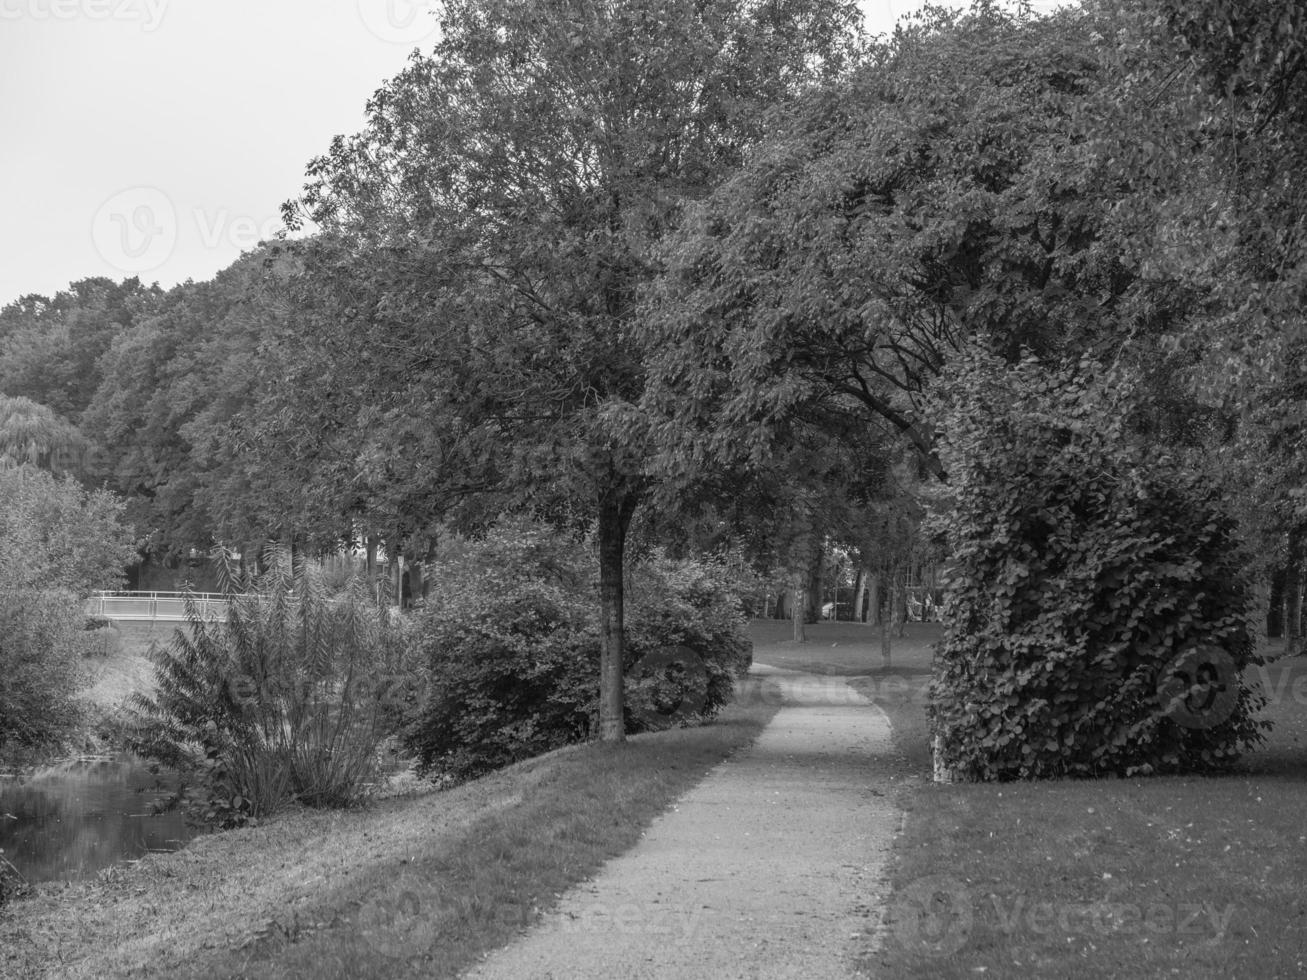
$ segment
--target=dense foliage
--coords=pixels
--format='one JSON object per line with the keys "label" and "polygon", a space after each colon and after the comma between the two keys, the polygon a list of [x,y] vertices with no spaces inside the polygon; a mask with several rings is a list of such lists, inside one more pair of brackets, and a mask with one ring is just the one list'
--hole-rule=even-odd
{"label": "dense foliage", "polygon": [[962,779],[998,779],[1140,773],[1219,768],[1262,740],[1253,715],[1261,702],[1241,678],[1244,667],[1256,663],[1245,558],[1219,495],[1180,467],[1130,439],[1123,426],[1127,386],[1118,375],[1083,360],[1076,368],[1051,372],[1030,357],[1009,368],[997,359],[979,354],[961,363],[944,387],[940,418],[951,485],[941,501],[938,529],[947,536],[952,556],[945,634],[938,650],[932,712],[940,763]]}
{"label": "dense foliage", "polygon": [[[307,187],[287,216],[316,224],[316,234],[259,249],[208,281],[168,290],[87,278],[54,297],[26,296],[0,311],[0,457],[69,471],[119,492],[155,556],[274,538],[326,554],[348,543],[405,557],[416,581],[444,525],[474,533],[509,511],[597,534],[600,584],[568,561],[542,572],[510,548],[478,600],[446,564],[432,606],[475,628],[460,636],[429,611],[433,658],[451,657],[439,684],[466,670],[474,709],[425,717],[427,757],[469,772],[484,762],[454,758],[481,733],[500,762],[595,731],[587,669],[601,671],[603,738],[667,710],[680,696],[651,692],[629,672],[702,612],[679,591],[697,572],[644,570],[625,609],[630,529],[689,555],[741,540],[813,605],[824,551],[848,547],[890,587],[921,549],[916,496],[933,480],[975,495],[959,562],[1009,562],[968,536],[1009,519],[1009,499],[965,469],[968,451],[985,455],[985,477],[1048,494],[1093,541],[1128,530],[1113,561],[1154,569],[1134,626],[1086,584],[1107,557],[1027,527],[1025,564],[1080,598],[1038,627],[1067,649],[1126,644],[1085,684],[1147,683],[1178,644],[1210,642],[1240,664],[1243,640],[1215,625],[1242,609],[1247,570],[1227,548],[1228,585],[1212,592],[1190,559],[1239,539],[1254,547],[1293,632],[1307,567],[1307,346],[1307,112],[1303,5],[1295,0],[1085,0],[1049,16],[987,0],[961,11],[929,4],[889,36],[867,43],[849,0],[457,0],[444,5],[440,41],[377,91],[358,134],[339,138],[309,166]],[[1023,415],[1034,443],[979,443],[978,420],[1007,419],[1004,398],[965,419],[926,397],[935,379],[982,344],[1012,365],[1032,350],[1043,362],[1114,361],[1136,381],[1130,404],[1085,403],[1117,445],[1072,439],[1078,458]],[[1145,761],[1093,742],[1096,721],[1077,722],[1064,766],[992,757],[1005,775],[1208,765],[1253,742],[1243,720],[1199,732],[1162,721],[1144,731],[1148,697],[1106,705]],[[1203,607],[1159,645],[1121,638],[1196,601]],[[1007,580],[978,577],[968,610],[1009,602]],[[1237,499],[1234,532],[1193,469]],[[669,661],[674,687],[712,676]],[[1044,717],[1034,674],[1019,710]],[[955,480],[936,443],[941,433],[964,470]],[[1015,376],[1032,385],[1043,370],[1028,362]],[[1104,622],[1078,633],[1087,609]],[[983,620],[996,644],[1002,617]]]}
{"label": "dense foliage", "polygon": [[992,3],[966,13],[936,7],[908,23],[850,72],[788,104],[764,143],[688,215],[664,247],[666,270],[650,296],[650,389],[661,410],[682,421],[714,455],[768,452],[795,416],[811,417],[819,405],[900,434],[942,476],[932,452],[933,422],[921,414],[920,393],[955,354],[984,331],[1010,355],[1024,345],[1043,353],[1083,349],[1127,329],[1124,298],[1137,276],[1124,262],[1117,205],[1128,187],[1105,163],[1117,146],[1087,152],[1102,95],[1112,83],[1104,47],[1090,40],[1100,26],[1070,14],[1058,19],[1025,19]]}
{"label": "dense foliage", "polygon": [[674,559],[655,551],[633,565],[627,623],[626,702],[628,725],[632,731],[656,729],[696,718],[711,718],[734,697],[734,683],[752,664],[752,645],[747,633],[744,591],[754,580],[741,566],[720,556]]}
{"label": "dense foliage", "polygon": [[77,423],[104,378],[101,359],[116,336],[150,313],[162,294],[158,286],[145,286],[133,277],[118,283],[98,277],[80,280],[52,297],[29,294],[0,309],[0,389],[5,395],[26,397],[47,407],[60,416]]}
{"label": "dense foliage", "polygon": [[[623,572],[627,531],[656,477],[647,466],[652,449],[638,406],[646,370],[639,292],[659,272],[654,247],[676,225],[684,206],[723,179],[764,132],[769,109],[818,80],[838,75],[855,53],[856,6],[849,0],[806,0],[800,3],[741,0],[452,0],[442,5],[440,41],[377,92],[368,106],[367,126],[313,162],[304,198],[288,210],[313,218],[327,242],[342,242],[344,274],[327,276],[328,290],[344,279],[351,288],[310,329],[347,352],[328,369],[352,374],[352,391],[376,422],[363,441],[411,444],[418,454],[395,465],[404,483],[426,512],[450,508],[453,494],[472,494],[484,510],[527,510],[567,527],[583,521],[596,529],[601,617],[601,738],[622,736]],[[294,390],[284,418],[319,422],[304,391]],[[314,358],[322,346],[305,353],[302,335],[291,340],[296,362]]]}
{"label": "dense foliage", "polygon": [[89,445],[80,430],[45,406],[21,396],[0,396],[0,465],[28,465],[59,475],[82,475],[86,470]]}
{"label": "dense foliage", "polygon": [[377,778],[383,744],[393,732],[398,715],[392,679],[404,675],[410,643],[406,628],[356,576],[333,577],[322,565],[293,559],[283,548],[269,555],[267,572],[236,582],[225,622],[209,621],[194,602],[187,605],[187,624],[156,657],[156,693],[136,696],[135,744],[142,754],[179,769],[192,783],[188,802],[206,819],[229,827],[269,814],[293,799],[311,806],[343,806],[360,798]]}
{"label": "dense foliage", "polygon": [[70,478],[60,478],[28,465],[0,467],[0,750],[10,743],[32,747],[70,733],[78,718],[75,696],[80,680],[79,659],[84,646],[81,629],[83,600],[95,589],[114,587],[121,579],[123,567],[134,554],[132,532],[121,522],[122,503],[103,491],[86,491]]}
{"label": "dense foliage", "polygon": [[[419,680],[407,740],[425,769],[456,778],[466,778],[591,736],[597,723],[599,637],[590,549],[574,540],[527,524],[510,524],[452,548],[434,568],[431,596],[418,621],[427,656],[427,675]],[[738,595],[727,564],[710,561],[675,561],[655,555],[633,568],[625,669],[633,695],[627,704],[627,726],[633,731],[712,716],[731,698],[734,678],[751,663],[751,648]],[[694,655],[663,659],[650,657],[671,646],[687,647]]]}

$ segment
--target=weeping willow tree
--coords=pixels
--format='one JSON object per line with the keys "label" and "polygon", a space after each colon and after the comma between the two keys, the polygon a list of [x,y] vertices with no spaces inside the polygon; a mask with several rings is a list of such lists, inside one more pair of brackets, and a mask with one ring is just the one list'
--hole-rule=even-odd
{"label": "weeping willow tree", "polygon": [[83,476],[90,444],[76,427],[45,406],[24,397],[0,396],[0,465],[10,467],[28,465],[60,475]]}

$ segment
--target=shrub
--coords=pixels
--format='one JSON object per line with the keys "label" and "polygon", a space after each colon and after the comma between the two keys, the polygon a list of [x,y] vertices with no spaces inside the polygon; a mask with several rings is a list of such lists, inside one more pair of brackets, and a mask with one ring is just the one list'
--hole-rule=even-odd
{"label": "shrub", "polygon": [[157,692],[151,697],[137,695],[134,742],[138,752],[179,770],[197,786],[190,801],[203,817],[227,827],[270,814],[293,798],[310,806],[342,806],[357,800],[377,776],[381,747],[398,725],[393,680],[408,671],[409,631],[396,615],[377,603],[360,577],[329,589],[320,566],[277,550],[270,554],[266,573],[248,578],[229,591],[226,622],[206,621],[193,601],[186,602],[187,628],[177,630],[169,647],[156,654]]}
{"label": "shrub", "polygon": [[417,625],[428,667],[425,688],[414,695],[414,714],[405,738],[423,769],[455,778],[469,778],[588,736],[597,704],[598,640],[589,613],[584,551],[577,545],[539,528],[518,524],[492,529],[481,541],[450,543],[454,546],[429,570],[431,586]]}
{"label": "shrub", "polygon": [[1047,371],[1031,357],[1012,368],[980,354],[965,362],[944,389],[941,407],[942,453],[951,484],[936,521],[952,552],[944,634],[938,649],[931,710],[939,763],[957,778],[983,780],[1206,770],[1226,766],[1261,740],[1263,724],[1252,718],[1260,702],[1242,679],[1243,668],[1259,661],[1254,653],[1244,555],[1219,496],[1180,466],[1130,440],[1124,424],[1126,397],[1119,383],[1086,360],[1077,370]]}
{"label": "shrub", "polygon": [[122,504],[106,492],[87,491],[71,479],[62,479],[30,466],[0,465],[0,750],[33,749],[68,739],[81,721],[74,697],[83,678],[79,660],[86,643],[79,629],[81,604],[93,589],[113,587],[134,554],[131,531],[120,522]]}
{"label": "shrub", "polygon": [[[743,595],[747,595],[730,563],[720,558],[674,560],[656,552],[632,569],[626,615],[627,650],[626,713],[628,732],[660,727],[698,717],[712,717],[733,698],[735,679],[745,674],[752,662],[752,644],[748,637]],[[678,645],[692,651],[689,664],[663,666],[650,656]],[[646,677],[640,667],[651,663],[654,668]]]}
{"label": "shrub", "polygon": [[[418,625],[428,655],[426,687],[411,694],[413,710],[405,739],[424,770],[462,780],[588,737],[597,723],[600,641],[592,555],[583,544],[530,524],[515,523],[496,527],[476,542],[456,541],[430,571],[432,586]],[[706,561],[676,562],[656,555],[632,569],[628,577],[626,616],[626,668],[647,676],[628,676],[627,725],[631,733],[687,718],[686,704],[693,718],[709,717],[731,698],[733,676],[747,667],[752,656],[738,600],[729,588],[725,563]],[[696,670],[688,672],[668,663],[646,673],[635,666],[655,651],[677,643],[693,650]]]}
{"label": "shrub", "polygon": [[121,633],[115,624],[110,620],[97,617],[87,617],[82,621],[80,644],[84,656],[111,657],[121,652],[123,645]]}
{"label": "shrub", "polygon": [[0,748],[32,749],[57,743],[73,734],[82,716],[74,696],[81,684],[78,597],[66,590],[24,588],[14,591],[0,591]]}

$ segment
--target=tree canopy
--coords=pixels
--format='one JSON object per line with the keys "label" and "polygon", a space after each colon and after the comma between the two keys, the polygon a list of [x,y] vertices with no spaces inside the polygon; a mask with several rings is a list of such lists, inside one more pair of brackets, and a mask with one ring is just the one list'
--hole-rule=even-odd
{"label": "tree canopy", "polygon": [[912,538],[924,485],[952,481],[942,447],[951,435],[932,392],[955,362],[982,355],[1056,376],[1098,363],[1130,385],[1120,431],[1237,496],[1244,538],[1260,540],[1268,564],[1301,566],[1307,546],[1304,307],[1307,126],[1301,4],[1093,0],[1043,16],[983,0],[964,12],[930,7],[874,42],[861,37],[856,3],[831,0],[449,0],[438,42],[375,92],[360,132],[334,139],[285,213],[311,233],[263,245],[210,280],[168,289],[88,278],[53,297],[27,296],[0,310],[0,453],[46,466],[72,448],[88,463],[78,477],[121,493],[153,554],[273,538],[318,552],[358,543],[425,560],[444,530],[481,531],[506,512],[525,511],[574,532],[594,531],[599,560],[603,735],[620,736],[627,533],[691,550],[732,536],[761,560],[792,572],[826,539],[869,553]]}
{"label": "tree canopy", "polygon": [[344,306],[344,322],[373,354],[356,362],[364,381],[358,405],[379,397],[379,428],[393,432],[419,417],[441,437],[449,432],[460,447],[458,472],[419,470],[422,495],[447,507],[449,490],[472,492],[482,504],[530,509],[564,524],[597,526],[603,619],[601,726],[605,738],[621,737],[622,567],[626,530],[649,485],[648,448],[637,406],[645,382],[638,293],[655,272],[654,247],[677,223],[686,202],[710,192],[761,135],[769,109],[819,78],[837,76],[855,52],[856,8],[847,2],[579,2],[561,3],[460,0],[446,4],[440,43],[375,94],[363,133],[337,142],[312,167],[302,207],[319,226],[349,243],[351,265],[384,288],[364,290],[369,303]]}
{"label": "tree canopy", "polygon": [[833,401],[903,435],[942,477],[930,421],[920,411],[921,395],[952,355],[981,338],[1015,358],[1025,348],[1051,357],[1116,344],[1131,328],[1127,293],[1139,277],[1126,261],[1117,209],[1126,196],[1100,152],[1089,152],[1098,101],[1110,84],[1091,21],[1076,13],[1035,20],[983,4],[969,13],[935,10],[882,43],[852,75],[800,98],[741,169],[696,208],[664,250],[668,271],[650,305],[654,390],[667,408],[703,431],[718,451],[732,438],[755,455],[774,435],[780,421]]}

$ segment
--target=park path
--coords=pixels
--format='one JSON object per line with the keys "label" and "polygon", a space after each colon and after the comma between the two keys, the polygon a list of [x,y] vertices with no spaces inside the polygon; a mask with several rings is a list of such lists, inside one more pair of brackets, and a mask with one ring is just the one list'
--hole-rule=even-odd
{"label": "park path", "polygon": [[837,678],[755,666],[743,696],[783,696],[782,707],[753,744],[717,766],[669,811],[656,819],[635,848],[608,863],[595,878],[570,890],[540,925],[465,975],[484,980],[619,978],[837,978],[854,976],[854,958],[871,951],[885,893],[884,868],[900,821],[891,774],[891,730],[885,714]]}

